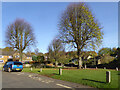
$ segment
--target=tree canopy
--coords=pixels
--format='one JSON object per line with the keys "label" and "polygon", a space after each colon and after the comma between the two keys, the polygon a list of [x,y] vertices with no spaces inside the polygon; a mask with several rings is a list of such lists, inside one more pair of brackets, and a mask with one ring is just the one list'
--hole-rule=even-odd
{"label": "tree canopy", "polygon": [[[19,50],[20,53],[22,54],[23,51],[28,47],[31,45],[33,45],[35,42],[35,38],[33,32],[33,30],[30,24],[23,19],[16,19],[14,22],[9,25],[8,25],[6,33],[6,44],[11,47],[16,49]],[[22,55],[21,56],[21,61],[22,59]]]}
{"label": "tree canopy", "polygon": [[[55,38],[54,38],[52,42],[49,44],[48,49],[48,56],[50,60],[52,60],[53,63],[55,61],[57,67],[57,62],[62,60],[60,59],[61,57],[64,53],[64,48],[62,43],[59,39]],[[61,52],[62,52],[62,53],[61,54]]]}
{"label": "tree canopy", "polygon": [[70,4],[62,14],[60,19],[59,26],[59,34],[60,38],[63,42],[64,43],[70,44],[72,47],[77,48],[78,61],[80,59],[82,50],[85,49],[93,49],[97,48],[101,44],[103,36],[102,28],[99,23],[95,18],[88,6],[84,3],[72,3],[74,4]]}

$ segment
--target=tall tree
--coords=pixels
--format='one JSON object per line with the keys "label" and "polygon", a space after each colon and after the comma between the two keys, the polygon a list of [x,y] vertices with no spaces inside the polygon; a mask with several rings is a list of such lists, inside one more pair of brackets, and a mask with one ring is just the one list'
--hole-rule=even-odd
{"label": "tall tree", "polygon": [[[62,42],[58,39],[54,38],[53,40],[48,47],[48,55],[50,59],[54,59],[55,61],[55,66],[57,66],[58,59],[60,58],[60,51],[64,51],[64,48]],[[62,52],[62,54],[63,54],[63,53]]]}
{"label": "tall tree", "polygon": [[36,47],[35,51],[34,51],[37,56],[39,52],[39,51],[38,47],[37,49]]}
{"label": "tall tree", "polygon": [[81,52],[84,50],[82,49],[86,49],[90,48],[93,49],[99,46],[102,41],[103,36],[102,38],[103,32],[100,30],[102,29],[99,24],[97,20],[96,20],[88,6],[84,3],[73,3],[75,4],[70,4],[62,14],[60,19],[59,26],[58,24],[59,28],[60,39],[65,43],[70,44],[73,46],[71,47],[77,48],[77,52],[78,60],[79,63],[78,68],[81,68],[82,67]]}
{"label": "tall tree", "polygon": [[17,49],[20,53],[20,58],[22,62],[22,53],[25,49],[31,45],[33,45],[35,42],[35,38],[33,32],[33,30],[30,24],[23,19],[17,19],[7,27],[6,38],[6,44],[11,47]]}

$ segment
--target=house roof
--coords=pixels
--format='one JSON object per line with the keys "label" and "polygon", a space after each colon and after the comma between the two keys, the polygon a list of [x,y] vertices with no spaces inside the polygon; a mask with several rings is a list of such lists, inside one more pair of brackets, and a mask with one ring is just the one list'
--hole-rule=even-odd
{"label": "house roof", "polygon": [[[6,51],[0,50],[0,55],[9,56],[11,56],[16,53],[19,53],[19,51]],[[32,55],[27,54],[23,53],[23,55],[25,55],[27,57],[32,57]]]}
{"label": "house roof", "polygon": [[27,58],[28,57],[32,57],[32,55],[29,55],[25,54]]}
{"label": "house roof", "polygon": [[16,52],[14,51],[2,51],[1,55],[9,55],[10,56],[14,54]]}

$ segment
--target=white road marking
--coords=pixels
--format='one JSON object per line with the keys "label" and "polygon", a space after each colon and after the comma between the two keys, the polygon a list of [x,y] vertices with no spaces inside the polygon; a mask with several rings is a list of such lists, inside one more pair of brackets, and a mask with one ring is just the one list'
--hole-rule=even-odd
{"label": "white road marking", "polygon": [[30,77],[32,77],[32,75],[27,76]]}
{"label": "white road marking", "polygon": [[69,87],[61,84],[56,84],[56,85],[67,88],[71,88],[73,87]]}
{"label": "white road marking", "polygon": [[17,72],[19,73],[15,72],[16,73],[10,73],[13,74],[20,75],[25,73]]}
{"label": "white road marking", "polygon": [[35,79],[35,77],[31,77],[34,79]]}
{"label": "white road marking", "polygon": [[29,78],[36,79],[42,82],[46,83],[55,82],[52,80],[44,80],[46,81],[43,80],[39,77],[34,76],[32,75],[28,75]]}
{"label": "white road marking", "polygon": [[37,79],[40,81],[41,79],[42,78]]}
{"label": "white road marking", "polygon": [[47,80],[49,82],[53,82],[51,80]]}
{"label": "white road marking", "polygon": [[50,82],[46,82],[44,83],[48,83]]}
{"label": "white road marking", "polygon": [[25,73],[16,73],[17,75],[21,75]]}

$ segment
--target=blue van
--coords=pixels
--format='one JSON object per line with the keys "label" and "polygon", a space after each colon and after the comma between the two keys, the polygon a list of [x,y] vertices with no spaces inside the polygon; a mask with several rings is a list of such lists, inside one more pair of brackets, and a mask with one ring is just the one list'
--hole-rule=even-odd
{"label": "blue van", "polygon": [[23,67],[23,66],[22,62],[14,61],[9,61],[8,63],[7,61],[3,67],[3,71],[9,71],[7,72],[16,71],[22,71]]}

